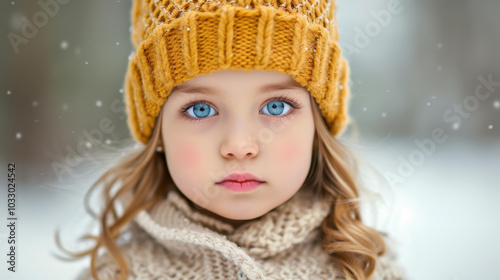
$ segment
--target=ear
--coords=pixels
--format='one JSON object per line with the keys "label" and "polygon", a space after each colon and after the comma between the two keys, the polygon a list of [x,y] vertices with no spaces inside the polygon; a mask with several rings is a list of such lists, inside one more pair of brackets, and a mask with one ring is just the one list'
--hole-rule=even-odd
{"label": "ear", "polygon": [[163,139],[162,134],[160,129],[158,132],[159,136],[158,134],[157,146],[163,146]]}
{"label": "ear", "polygon": [[160,126],[158,133],[158,138],[156,146],[156,150],[159,152],[163,152],[164,151],[164,147],[163,138],[161,132],[161,128]]}
{"label": "ear", "polygon": [[157,134],[158,132],[157,139],[156,150],[159,152],[164,152],[164,145],[162,131],[162,121],[163,111],[164,106],[163,105],[157,118],[156,125],[158,126],[157,129],[158,129]]}
{"label": "ear", "polygon": [[162,142],[161,138],[159,138],[159,139],[156,146],[156,151],[162,153],[164,152],[163,140]]}

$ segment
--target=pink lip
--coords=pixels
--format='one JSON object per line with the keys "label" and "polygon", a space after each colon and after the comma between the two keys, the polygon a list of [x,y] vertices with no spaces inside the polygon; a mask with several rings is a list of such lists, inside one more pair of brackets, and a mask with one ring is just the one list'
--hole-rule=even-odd
{"label": "pink lip", "polygon": [[247,192],[252,190],[256,188],[263,183],[255,181],[235,182],[237,181],[235,181],[226,181],[217,184],[228,189],[235,192]]}
{"label": "pink lip", "polygon": [[233,191],[238,192],[245,192],[250,191],[256,188],[264,182],[264,181],[249,173],[237,174],[239,173],[232,173],[221,181],[216,183],[219,185]]}
{"label": "pink lip", "polygon": [[231,173],[231,174],[222,179],[219,183],[221,183],[225,181],[235,181],[239,182],[250,181],[254,181],[263,182],[263,180],[262,180],[250,173]]}

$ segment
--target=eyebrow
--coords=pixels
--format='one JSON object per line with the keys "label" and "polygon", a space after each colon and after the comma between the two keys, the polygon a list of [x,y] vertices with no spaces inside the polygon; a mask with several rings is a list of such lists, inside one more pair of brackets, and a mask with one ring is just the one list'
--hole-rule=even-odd
{"label": "eyebrow", "polygon": [[[178,92],[186,93],[190,94],[191,93],[197,93],[205,95],[215,95],[220,96],[220,91],[215,88],[204,86],[199,86],[186,84],[182,84],[175,87],[169,95],[171,96]],[[262,86],[259,90],[259,94],[262,94],[275,91],[283,90],[306,89],[303,87],[294,80],[289,80],[284,82],[279,83],[275,83]]]}

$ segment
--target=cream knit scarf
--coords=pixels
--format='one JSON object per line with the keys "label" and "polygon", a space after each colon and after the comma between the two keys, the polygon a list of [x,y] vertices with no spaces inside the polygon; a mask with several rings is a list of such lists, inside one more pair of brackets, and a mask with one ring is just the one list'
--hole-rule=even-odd
{"label": "cream knit scarf", "polygon": [[313,239],[318,236],[321,223],[328,214],[331,206],[325,199],[313,197],[312,193],[301,190],[289,200],[266,214],[235,229],[231,225],[202,214],[191,207],[184,197],[174,191],[169,192],[166,199],[157,204],[148,212],[142,211],[136,219],[139,225],[148,232],[160,242],[167,246],[172,245],[161,232],[167,229],[189,230],[189,232],[197,232],[216,235],[233,242],[254,258],[266,258],[277,254],[299,243]]}
{"label": "cream knit scarf", "polygon": [[296,195],[283,204],[259,218],[241,226],[235,230],[232,226],[193,210],[186,201],[176,192],[170,191],[166,199],[147,212],[143,210],[136,216],[135,221],[142,228],[167,249],[174,256],[192,259],[200,257],[200,246],[221,253],[224,258],[231,259],[240,270],[251,279],[265,279],[265,274],[259,267],[255,266],[255,259],[260,259],[275,255],[301,242],[310,242],[317,238],[320,224],[329,212],[329,203],[321,199],[316,201],[306,192],[299,191]]}

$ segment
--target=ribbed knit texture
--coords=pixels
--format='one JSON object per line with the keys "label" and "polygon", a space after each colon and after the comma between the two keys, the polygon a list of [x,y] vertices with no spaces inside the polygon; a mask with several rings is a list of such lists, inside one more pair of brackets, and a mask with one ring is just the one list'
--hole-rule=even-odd
{"label": "ribbed knit texture", "polygon": [[[157,205],[149,212],[143,211],[139,213],[131,227],[132,238],[126,242],[120,242],[120,249],[128,262],[130,271],[128,279],[225,279],[340,279],[330,258],[319,246],[320,230],[319,226],[329,211],[329,203],[325,201],[315,201],[309,194],[301,192],[285,203],[256,220],[247,223],[235,229],[230,225],[201,214],[192,208],[184,197],[175,192],[170,192],[166,200]],[[390,252],[380,259],[373,279],[379,280],[404,279],[403,275],[392,262],[393,256]],[[104,280],[116,279],[118,274],[116,265],[108,254],[103,254],[97,261],[98,276]],[[86,269],[78,279],[91,279],[90,272]]]}
{"label": "ribbed knit texture", "polygon": [[146,144],[155,125],[155,119],[172,89],[198,75],[226,69],[249,71],[255,69],[278,72],[290,75],[309,91],[319,105],[321,112],[333,135],[339,135],[347,123],[348,75],[348,66],[338,45],[338,35],[335,16],[335,0],[279,0],[199,1],[187,0],[135,0],[131,15],[132,19],[132,41],[136,50],[131,54],[125,81],[125,92],[128,117],[128,124],[135,139]]}

